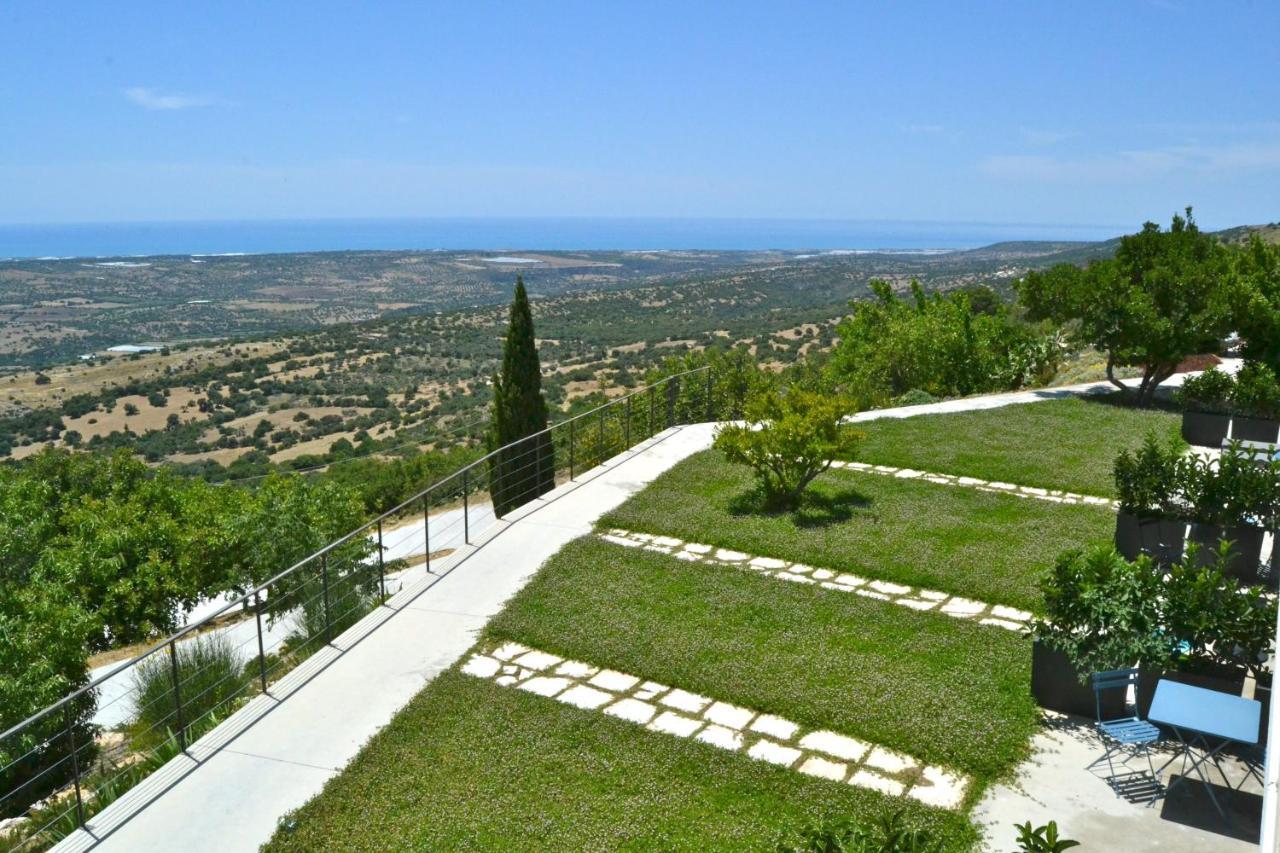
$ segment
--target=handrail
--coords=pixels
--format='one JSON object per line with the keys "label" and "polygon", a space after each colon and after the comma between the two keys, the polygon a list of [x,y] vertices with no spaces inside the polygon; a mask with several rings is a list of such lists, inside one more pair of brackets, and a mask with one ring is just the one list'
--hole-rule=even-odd
{"label": "handrail", "polygon": [[429,485],[398,505],[361,525],[225,604],[199,621],[186,626],[140,653],[124,661],[112,670],[0,733],[0,743],[56,712],[128,669],[137,665],[149,657],[208,625],[233,608],[246,605],[269,587],[337,548],[426,497],[439,488],[489,461],[496,455],[584,418],[597,414],[639,395],[650,392],[680,378],[709,371],[709,365],[666,376],[653,384],[609,401],[588,411],[571,417],[496,449]]}

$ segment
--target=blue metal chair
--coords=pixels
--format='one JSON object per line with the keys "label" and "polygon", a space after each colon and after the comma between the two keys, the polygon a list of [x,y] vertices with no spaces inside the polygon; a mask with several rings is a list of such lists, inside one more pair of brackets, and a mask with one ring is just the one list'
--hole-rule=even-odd
{"label": "blue metal chair", "polygon": [[[1135,715],[1104,720],[1102,710],[1102,696],[1105,691],[1122,690],[1126,696],[1130,687],[1137,688],[1140,670],[1134,668],[1093,673],[1091,677],[1095,698],[1097,720],[1096,727],[1106,747],[1106,754],[1089,765],[1091,769],[1103,760],[1107,761],[1110,774],[1110,781],[1119,796],[1122,792],[1111,756],[1118,752],[1141,749],[1146,756],[1151,774],[1150,791],[1148,802],[1153,801],[1160,795],[1159,781],[1150,755],[1150,746],[1160,740],[1161,732],[1157,726]],[[1134,786],[1128,786],[1132,792]]]}

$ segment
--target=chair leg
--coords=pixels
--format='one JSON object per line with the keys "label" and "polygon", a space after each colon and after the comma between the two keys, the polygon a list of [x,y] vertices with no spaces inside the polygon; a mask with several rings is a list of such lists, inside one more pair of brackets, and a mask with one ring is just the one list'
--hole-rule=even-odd
{"label": "chair leg", "polygon": [[1151,755],[1151,743],[1146,743],[1144,747],[1150,770],[1152,774],[1152,781],[1153,789],[1151,797],[1148,802],[1149,805],[1161,797],[1162,787],[1158,776],[1155,771]]}

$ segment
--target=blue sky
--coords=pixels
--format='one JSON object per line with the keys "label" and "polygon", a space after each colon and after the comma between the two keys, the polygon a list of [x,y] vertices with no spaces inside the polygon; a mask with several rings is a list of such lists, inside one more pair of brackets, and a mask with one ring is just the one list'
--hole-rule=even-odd
{"label": "blue sky", "polygon": [[1280,220],[1280,2],[875,3],[326,3],[0,2],[0,223],[406,216],[620,216],[884,219],[1136,225],[1194,203],[1203,225]]}

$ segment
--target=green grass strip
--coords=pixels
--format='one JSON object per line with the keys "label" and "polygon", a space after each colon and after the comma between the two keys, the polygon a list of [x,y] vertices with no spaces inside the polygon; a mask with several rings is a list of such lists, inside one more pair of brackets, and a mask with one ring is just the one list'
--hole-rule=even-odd
{"label": "green grass strip", "polygon": [[1038,580],[1062,550],[1110,540],[1116,517],[1110,508],[1062,505],[957,487],[833,469],[813,483],[807,505],[795,513],[766,514],[753,505],[753,479],[748,468],[728,464],[714,449],[683,461],[600,521],[600,526],[675,536],[686,540],[805,563],[1034,611],[1041,610]]}
{"label": "green grass strip", "polygon": [[769,850],[783,836],[821,819],[868,819],[902,809],[909,824],[936,831],[955,850],[971,849],[976,834],[963,817],[849,786],[814,779],[701,744],[647,731],[632,724],[452,672],[438,677],[370,741],[349,767],[295,814],[296,827],[277,831],[266,851],[487,850]]}
{"label": "green grass strip", "polygon": [[1113,396],[1097,398],[1070,398],[977,411],[878,420],[858,426],[868,435],[858,455],[861,461],[1102,496],[1115,497],[1111,468],[1115,457],[1124,448],[1137,448],[1152,429],[1163,440],[1180,435],[1180,414],[1160,409],[1143,410],[1119,405]]}
{"label": "green grass strip", "polygon": [[919,759],[990,780],[1023,757],[1038,715],[1029,693],[1030,641],[1012,632],[961,622],[939,614],[911,612],[894,604],[768,578],[732,568],[697,564],[588,538],[573,542],[555,556],[491,624],[489,634],[784,717],[808,726],[830,729],[905,752]]}

